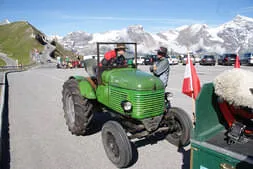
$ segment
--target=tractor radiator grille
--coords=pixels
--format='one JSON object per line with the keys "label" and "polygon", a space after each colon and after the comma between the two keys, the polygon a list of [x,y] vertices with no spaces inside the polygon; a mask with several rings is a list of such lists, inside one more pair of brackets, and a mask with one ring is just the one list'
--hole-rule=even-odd
{"label": "tractor radiator grille", "polygon": [[123,114],[123,110],[121,106],[121,102],[125,100],[127,100],[127,93],[121,91],[115,90],[110,90],[110,107],[119,112],[122,112]]}
{"label": "tractor radiator grille", "polygon": [[[161,115],[164,111],[164,90],[150,91],[139,91],[125,90],[116,88],[112,88],[108,91],[110,92],[109,102],[110,108],[118,112],[132,116],[133,118],[140,119],[156,116]],[[124,112],[124,111],[121,106],[121,102],[126,100],[132,102],[133,108],[131,112]]]}
{"label": "tractor radiator grille", "polygon": [[159,115],[163,113],[164,109],[164,91],[159,91],[161,92],[154,92],[142,94],[139,93],[134,96],[133,100],[134,106],[133,105],[133,110],[139,118],[144,118]]}

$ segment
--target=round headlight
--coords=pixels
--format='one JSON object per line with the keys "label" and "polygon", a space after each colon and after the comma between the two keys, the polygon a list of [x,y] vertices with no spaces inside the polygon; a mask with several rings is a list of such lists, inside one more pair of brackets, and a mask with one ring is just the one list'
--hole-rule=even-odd
{"label": "round headlight", "polygon": [[132,108],[132,104],[128,101],[123,101],[121,105],[124,111],[130,111]]}

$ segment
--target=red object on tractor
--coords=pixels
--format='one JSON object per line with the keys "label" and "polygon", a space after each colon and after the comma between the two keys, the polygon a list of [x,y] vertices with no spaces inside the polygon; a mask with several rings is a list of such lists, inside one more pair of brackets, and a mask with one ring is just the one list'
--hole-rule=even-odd
{"label": "red object on tractor", "polygon": [[[225,101],[221,101],[223,102],[219,102],[219,107],[226,121],[229,128],[232,127],[233,123],[235,123],[239,118],[242,121],[246,121],[252,119],[253,119],[253,113],[248,112],[245,110],[239,107],[235,107],[231,105],[230,105]],[[253,133],[253,126],[247,125],[244,131],[244,133],[248,135],[252,135]]]}

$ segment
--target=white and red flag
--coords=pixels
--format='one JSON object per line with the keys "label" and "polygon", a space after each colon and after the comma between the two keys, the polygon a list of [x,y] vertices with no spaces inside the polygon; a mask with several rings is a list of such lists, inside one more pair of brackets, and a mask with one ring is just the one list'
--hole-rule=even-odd
{"label": "white and red flag", "polygon": [[182,93],[183,93],[195,99],[197,98],[198,94],[199,93],[201,88],[200,83],[199,77],[198,76],[196,72],[196,70],[191,60],[189,53],[188,54],[186,68],[185,70],[183,84],[182,89]]}

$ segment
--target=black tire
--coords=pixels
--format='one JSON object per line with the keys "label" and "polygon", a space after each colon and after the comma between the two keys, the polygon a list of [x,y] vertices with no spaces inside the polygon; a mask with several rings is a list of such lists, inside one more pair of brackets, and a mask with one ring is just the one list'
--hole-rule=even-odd
{"label": "black tire", "polygon": [[176,146],[181,147],[188,145],[190,141],[190,135],[192,127],[192,122],[191,120],[185,111],[179,108],[175,107],[171,107],[168,111],[165,118],[170,119],[175,119],[172,121],[174,122],[169,124],[174,125],[175,125],[173,131],[169,132],[167,136],[166,135],[166,140]]}
{"label": "black tire", "polygon": [[64,83],[63,87],[62,96],[63,94],[62,103],[63,101],[64,118],[66,119],[66,123],[70,132],[73,134],[78,135],[84,135],[86,132],[89,124],[93,115],[92,110],[93,105],[91,103],[88,99],[81,96],[79,88],[78,83],[75,79],[69,79]]}
{"label": "black tire", "polygon": [[127,167],[131,162],[133,157],[132,148],[129,140],[126,133],[123,128],[118,122],[114,121],[109,121],[104,124],[104,125],[102,129],[102,139],[105,151],[107,155],[107,156],[113,164],[115,164],[118,168]]}

